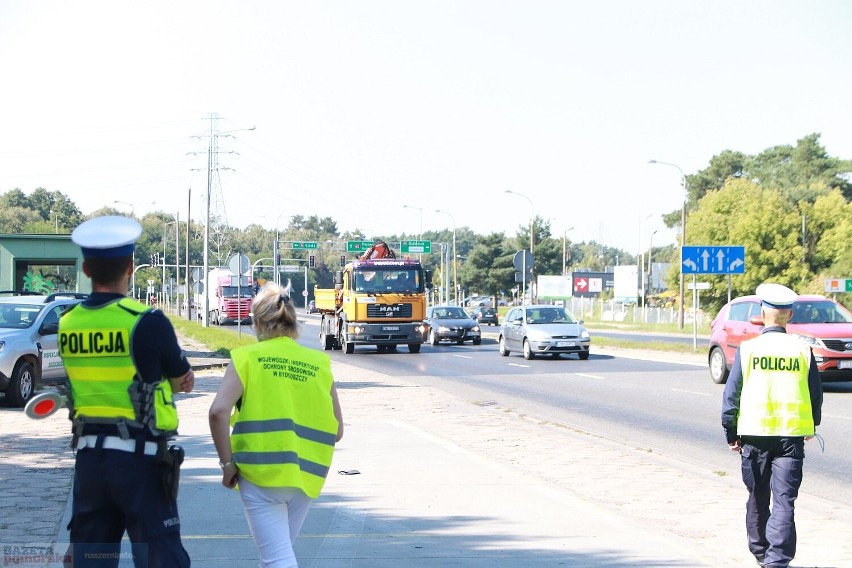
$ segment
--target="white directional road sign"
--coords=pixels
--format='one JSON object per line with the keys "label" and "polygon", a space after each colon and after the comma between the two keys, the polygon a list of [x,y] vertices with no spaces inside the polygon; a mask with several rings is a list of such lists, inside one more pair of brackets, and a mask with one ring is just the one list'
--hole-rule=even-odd
{"label": "white directional road sign", "polygon": [[741,274],[745,272],[745,246],[685,246],[681,248],[682,254],[682,261],[681,270],[683,274]]}

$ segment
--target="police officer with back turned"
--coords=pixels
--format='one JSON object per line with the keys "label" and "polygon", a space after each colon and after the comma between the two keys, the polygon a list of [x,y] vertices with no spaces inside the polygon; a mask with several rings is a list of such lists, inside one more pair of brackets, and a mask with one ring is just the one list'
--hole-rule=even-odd
{"label": "police officer with back turned", "polygon": [[190,559],[181,542],[176,496],[182,449],[168,444],[177,433],[178,419],[172,392],[192,392],[195,376],[179,346],[172,325],[163,313],[124,296],[133,273],[133,249],[142,229],[138,222],[127,217],[107,216],[87,220],[73,231],[71,240],[82,248],[84,273],[91,278],[93,294],[61,316],[59,327],[60,352],[69,377],[69,406],[73,429],[72,445],[76,453],[69,555],[74,568],[118,566],[122,535],[129,533],[135,567],[190,567]]}
{"label": "police officer with back turned", "polygon": [[794,291],[782,285],[766,283],[756,289],[765,326],[760,336],[743,342],[737,351],[723,397],[722,422],[730,449],[741,454],[742,478],[749,494],[746,506],[746,525],[749,549],[761,567],[788,567],[796,553],[796,533],[793,506],[803,479],[804,442],[815,435],[815,429],[820,423],[823,394],[821,382],[814,357],[808,345],[786,333],[786,325],[792,314],[792,306],[798,295]]}

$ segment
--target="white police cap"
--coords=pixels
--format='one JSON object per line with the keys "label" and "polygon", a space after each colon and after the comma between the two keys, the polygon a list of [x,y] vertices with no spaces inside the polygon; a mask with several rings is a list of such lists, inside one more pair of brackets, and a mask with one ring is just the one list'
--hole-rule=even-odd
{"label": "white police cap", "polygon": [[100,216],[87,221],[78,226],[71,234],[72,241],[81,247],[84,257],[90,257],[113,258],[132,255],[136,243],[142,232],[142,227],[137,221],[131,218],[122,216]]}
{"label": "white police cap", "polygon": [[798,297],[798,293],[787,287],[779,284],[771,283],[766,283],[759,285],[756,289],[756,294],[763,304],[771,308],[780,309],[787,309],[791,308],[793,304]]}

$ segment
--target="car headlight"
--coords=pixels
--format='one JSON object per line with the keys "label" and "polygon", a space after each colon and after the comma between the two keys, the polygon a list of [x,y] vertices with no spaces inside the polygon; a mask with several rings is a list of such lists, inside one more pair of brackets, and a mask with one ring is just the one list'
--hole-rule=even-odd
{"label": "car headlight", "polygon": [[445,326],[440,326],[437,328],[439,332],[443,332],[446,333],[450,331],[450,328],[449,328]]}
{"label": "car headlight", "polygon": [[478,325],[471,327],[471,331],[480,331],[480,327]]}
{"label": "car headlight", "polygon": [[590,339],[590,335],[588,331],[584,329],[581,333],[580,336],[580,338],[584,340],[588,340]]}
{"label": "car headlight", "polygon": [[803,335],[797,334],[791,334],[791,336],[803,342],[811,347],[817,347],[825,349],[826,347],[821,339]]}
{"label": "car headlight", "polygon": [[1,353],[5,344],[5,342],[4,341],[0,341],[0,351]]}

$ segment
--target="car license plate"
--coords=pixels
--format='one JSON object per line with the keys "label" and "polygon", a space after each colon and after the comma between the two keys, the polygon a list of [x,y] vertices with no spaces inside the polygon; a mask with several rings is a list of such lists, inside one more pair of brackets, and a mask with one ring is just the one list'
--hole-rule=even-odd
{"label": "car license plate", "polygon": [[384,331],[397,331],[400,329],[399,326],[383,326],[382,329]]}
{"label": "car license plate", "polygon": [[556,347],[572,347],[576,346],[576,343],[572,341],[557,341],[556,343]]}
{"label": "car license plate", "polygon": [[842,361],[838,361],[838,369],[852,369],[852,360],[840,360]]}

